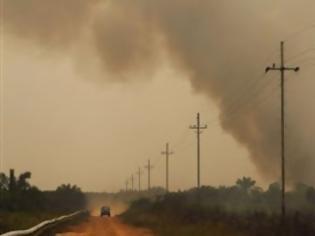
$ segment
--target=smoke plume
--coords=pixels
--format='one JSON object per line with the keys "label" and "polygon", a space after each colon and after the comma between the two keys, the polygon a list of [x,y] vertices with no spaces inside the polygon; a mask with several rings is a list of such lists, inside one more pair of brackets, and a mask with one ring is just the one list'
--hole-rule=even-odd
{"label": "smoke plume", "polygon": [[[315,8],[315,2],[305,0],[301,2],[293,1],[213,0],[209,1],[197,0],[109,0],[105,1],[95,0],[30,0],[26,1],[16,0],[4,0],[5,31],[26,42],[38,44],[47,49],[62,52],[66,49],[71,50],[78,58],[81,43],[89,49],[90,55],[98,59],[101,70],[112,73],[116,79],[125,78],[119,75],[145,70],[158,69],[162,59],[160,51],[165,51],[167,56],[178,69],[188,74],[195,91],[206,94],[217,103],[221,111],[220,120],[223,129],[232,135],[236,140],[247,148],[256,167],[267,179],[278,179],[280,162],[280,131],[279,96],[269,96],[270,85],[278,86],[278,75],[263,76],[264,66],[278,61],[279,55],[277,45],[283,38],[289,27],[315,20],[311,9]],[[315,151],[311,141],[314,136],[314,109],[306,109],[312,107],[314,82],[308,80],[293,83],[295,89],[288,88],[291,102],[287,108],[288,118],[287,122],[288,134],[287,147],[288,159],[288,175],[291,181],[313,182],[315,176],[311,170],[314,166],[313,156]],[[263,103],[259,107],[255,105],[256,100]],[[300,76],[293,73],[290,79]],[[309,20],[298,20],[296,16]]]}

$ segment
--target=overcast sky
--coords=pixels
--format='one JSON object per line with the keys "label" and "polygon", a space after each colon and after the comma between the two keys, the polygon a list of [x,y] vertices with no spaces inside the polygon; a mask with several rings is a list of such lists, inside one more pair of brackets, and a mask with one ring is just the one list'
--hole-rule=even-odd
{"label": "overcast sky", "polygon": [[[263,186],[279,178],[274,175],[264,174],[263,170],[271,168],[252,156],[255,151],[249,151],[248,145],[254,145],[234,129],[228,124],[223,130],[219,112],[226,109],[219,106],[223,85],[214,83],[208,86],[208,82],[198,82],[192,75],[200,74],[203,69],[193,70],[177,58],[186,56],[186,50],[200,50],[196,48],[183,49],[172,46],[162,48],[158,57],[152,58],[146,47],[140,54],[126,62],[121,62],[115,51],[111,58],[107,58],[112,51],[106,48],[106,53],[100,56],[102,63],[107,63],[108,67],[100,69],[94,53],[90,53],[88,47],[75,41],[63,31],[50,35],[55,29],[43,19],[44,30],[36,39],[32,39],[32,30],[45,14],[34,15],[35,20],[28,20],[30,16],[25,8],[25,21],[16,20],[11,14],[19,1],[1,0],[2,5],[1,24],[1,161],[0,171],[8,173],[10,168],[16,169],[17,174],[27,170],[32,172],[32,184],[44,189],[53,189],[63,183],[76,184],[86,191],[116,191],[124,187],[125,181],[141,167],[144,171],[142,177],[143,188],[147,186],[147,176],[143,167],[149,158],[154,166],[152,173],[152,185],[165,186],[165,157],[160,154],[168,141],[174,154],[170,158],[170,190],[190,188],[196,186],[196,135],[188,126],[196,122],[196,113],[200,111],[202,123],[209,126],[202,134],[201,145],[201,183],[205,185],[232,185],[239,177],[250,176]],[[258,74],[264,70],[264,66],[278,60],[278,53],[272,54],[278,47],[281,36],[286,37],[297,31],[310,28],[315,21],[311,16],[312,11],[307,11],[305,18],[302,12],[315,6],[313,1],[304,1],[310,5],[300,7],[292,28],[285,27],[274,37],[268,39],[265,46],[272,48],[265,55],[271,55],[270,61],[260,61],[259,67],[251,70]],[[260,13],[259,22],[268,19],[263,24],[275,21],[278,26],[285,26],[286,17],[292,17],[295,5],[292,0],[287,12],[281,12],[284,1],[277,1],[273,10],[271,1],[266,1],[266,5],[256,2],[265,11],[269,7],[271,11],[261,12],[256,10],[252,3],[235,9],[237,15]],[[216,60],[220,61],[213,70],[228,70],[221,63],[239,63],[230,54],[212,55],[211,61],[216,65]],[[263,98],[270,95],[278,98],[276,78],[271,84]],[[239,40],[245,48],[249,45],[255,45],[256,39],[244,37]],[[313,115],[313,106],[308,109],[301,109],[309,114],[310,130],[314,130]],[[252,60],[256,50],[254,47],[244,55],[245,65]],[[124,1],[119,1],[118,6],[106,6],[107,14],[114,14]],[[314,83],[307,80],[300,89],[294,85],[296,95]],[[238,52],[239,43],[233,44],[222,38],[223,46],[225,41],[232,51]],[[250,119],[241,121],[251,126],[251,133],[257,125],[258,132],[261,127]],[[229,12],[228,16],[234,15],[233,9],[226,5],[218,10]],[[227,25],[225,29],[216,30],[213,34],[224,34],[224,30],[231,31],[234,26]],[[89,34],[77,35],[73,25],[72,32],[81,42]],[[198,4],[187,0],[183,5],[190,4],[195,7],[192,11],[200,10]],[[124,70],[123,79],[116,79],[118,69]],[[185,22],[179,22],[187,35],[196,33],[184,28]],[[176,41],[177,37],[171,37],[168,42],[178,44],[187,42]],[[261,149],[270,147],[255,140],[255,144]],[[314,134],[310,132],[300,136],[312,138]],[[248,35],[263,33],[258,28],[257,32],[247,32]],[[235,94],[228,91],[221,96],[231,96]],[[148,66],[145,62],[146,58],[154,61]],[[296,47],[296,53],[302,51],[305,47]],[[297,108],[306,101],[300,100],[296,104]],[[280,114],[276,114],[274,121],[276,125]],[[31,0],[29,4],[38,4],[38,0]],[[309,89],[305,94],[312,94],[315,90]],[[176,7],[181,5],[180,1],[174,1]],[[185,14],[190,15],[190,11],[185,8]],[[213,43],[211,50],[215,50],[215,39]],[[235,57],[242,61],[242,54]],[[137,67],[136,72],[128,67]],[[62,18],[56,25],[63,24]],[[260,46],[263,39],[256,41]],[[59,41],[65,44],[61,49]],[[52,10],[47,17],[55,14]],[[112,48],[121,45],[111,44]],[[311,43],[305,48],[312,48]],[[226,12],[215,12],[219,15]],[[6,18],[6,2],[8,14]],[[131,3],[127,0],[126,7]],[[136,1],[141,6],[142,1]],[[96,27],[96,32],[102,30]],[[306,32],[306,37],[312,37]],[[159,37],[154,34],[149,37]],[[132,60],[137,60],[134,66]]]}
{"label": "overcast sky", "polygon": [[[218,112],[214,104],[202,95],[194,94],[187,80],[166,65],[146,83],[118,84],[109,83],[96,84],[78,75],[66,58],[42,59],[40,53],[30,49],[20,48],[8,42],[6,45],[3,101],[4,107],[5,129],[4,134],[5,148],[2,154],[2,168],[7,172],[9,168],[15,168],[18,173],[29,169],[33,174],[32,183],[46,189],[51,189],[62,183],[76,183],[85,190],[100,190],[114,191],[122,187],[126,178],[137,171],[138,166],[143,167],[149,157],[156,166],[152,172],[153,185],[164,185],[165,159],[160,153],[164,148],[166,142],[170,142],[170,147],[176,153],[170,157],[170,188],[175,189],[192,187],[196,182],[196,138],[194,132],[187,128],[195,122],[196,112],[201,112],[202,121],[209,124],[209,129],[202,134],[202,184],[232,184],[238,176],[247,175],[257,178],[254,167],[249,160],[246,150],[240,146],[227,134],[221,130],[217,120]],[[146,183],[146,176],[142,179]]]}

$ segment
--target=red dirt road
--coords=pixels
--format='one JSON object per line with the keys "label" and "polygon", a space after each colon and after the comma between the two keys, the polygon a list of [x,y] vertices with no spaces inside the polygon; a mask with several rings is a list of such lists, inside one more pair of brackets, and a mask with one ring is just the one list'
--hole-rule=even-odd
{"label": "red dirt road", "polygon": [[116,217],[108,218],[104,218],[92,216],[87,221],[78,226],[70,228],[68,233],[59,234],[56,236],[152,236],[154,235],[150,230],[146,229],[138,228],[124,224]]}

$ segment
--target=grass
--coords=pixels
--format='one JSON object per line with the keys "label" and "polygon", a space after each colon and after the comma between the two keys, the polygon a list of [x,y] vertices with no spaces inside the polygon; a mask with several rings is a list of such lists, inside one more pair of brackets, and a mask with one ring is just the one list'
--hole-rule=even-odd
{"label": "grass", "polygon": [[0,212],[0,234],[3,233],[10,231],[18,230],[22,230],[30,228],[42,222],[43,221],[51,219],[60,216],[56,213],[36,212]]}
{"label": "grass", "polygon": [[268,214],[264,212],[256,212],[252,211],[248,212],[232,212],[218,206],[211,207],[207,207],[199,205],[191,205],[181,201],[172,202],[170,198],[165,198],[157,201],[152,201],[143,199],[133,203],[127,212],[121,215],[122,219],[126,222],[138,226],[151,228],[157,235],[168,236],[175,235],[179,236],[194,235],[203,236],[207,235],[218,236],[298,236],[311,236],[315,235],[315,216],[311,214],[294,213],[288,216],[284,224],[278,214]]}

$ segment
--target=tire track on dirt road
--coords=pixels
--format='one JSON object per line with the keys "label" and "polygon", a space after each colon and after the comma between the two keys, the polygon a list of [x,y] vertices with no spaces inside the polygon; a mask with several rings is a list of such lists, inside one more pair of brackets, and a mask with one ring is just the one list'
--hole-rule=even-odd
{"label": "tire track on dirt road", "polygon": [[77,226],[72,227],[68,229],[66,233],[58,234],[55,236],[155,236],[149,229],[139,228],[122,223],[118,217],[106,218],[91,216],[88,220]]}

